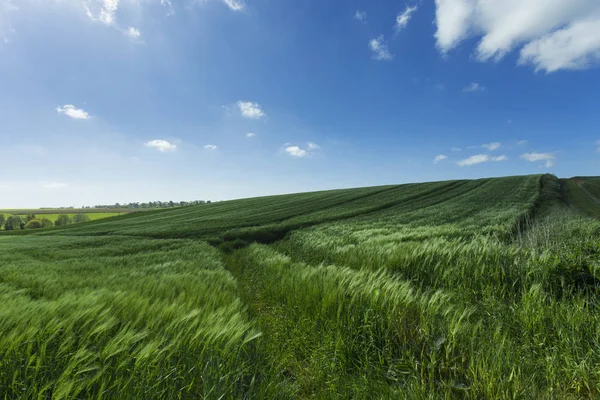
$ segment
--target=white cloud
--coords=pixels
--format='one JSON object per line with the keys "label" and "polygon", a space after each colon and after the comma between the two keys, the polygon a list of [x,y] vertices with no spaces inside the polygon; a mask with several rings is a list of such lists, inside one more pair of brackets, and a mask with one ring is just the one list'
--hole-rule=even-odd
{"label": "white cloud", "polygon": [[436,164],[448,158],[446,155],[440,155],[442,154],[438,155],[434,158],[434,164]]}
{"label": "white cloud", "polygon": [[413,13],[417,10],[417,6],[412,6],[414,7],[407,6],[407,7],[403,13],[397,15],[396,20],[395,28],[397,32],[405,28],[408,24],[411,18]]}
{"label": "white cloud", "polygon": [[589,68],[600,63],[600,16],[576,22],[565,28],[555,31],[529,43],[522,48],[519,59],[519,65],[529,64],[533,65],[536,71],[541,70],[552,72],[562,69],[569,69],[573,70]]}
{"label": "white cloud", "polygon": [[246,132],[246,137],[251,138],[256,136],[255,133],[248,132],[247,134]]}
{"label": "white cloud", "polygon": [[367,13],[363,11],[357,10],[355,13],[354,18],[359,21],[364,22],[366,22],[367,17]]}
{"label": "white cloud", "polygon": [[75,108],[75,106],[71,105],[63,105],[65,106],[60,106],[56,107],[56,110],[59,114],[63,114],[73,119],[88,119],[90,118],[89,114],[85,111],[84,110]]}
{"label": "white cloud", "polygon": [[312,155],[314,150],[318,150],[322,147],[310,141],[305,149],[295,145],[290,145],[290,143],[284,144],[284,151],[291,156],[300,158]]}
{"label": "white cloud", "polygon": [[41,185],[42,188],[52,189],[63,188],[69,186],[67,183],[61,182],[43,182]]}
{"label": "white cloud", "polygon": [[[88,17],[93,21],[98,21],[119,31],[129,38],[135,40],[140,39],[141,33],[138,28],[131,26],[127,28],[120,27],[116,22],[116,15],[122,2],[119,0],[72,0],[70,1],[83,3],[83,7]],[[172,15],[174,12],[173,7],[170,0],[160,0],[161,5],[168,8],[167,15]],[[143,0],[128,0],[139,7]],[[60,2],[64,0],[56,0]]]}
{"label": "white cloud", "polygon": [[89,7],[89,2],[85,2],[84,6],[87,16],[91,19],[95,21],[99,21],[107,25],[113,25],[115,21],[115,15],[118,9],[120,0],[100,0],[100,7],[96,15]]}
{"label": "white cloud", "polygon": [[524,146],[528,144],[528,141],[526,140],[519,140],[517,143],[518,146]]}
{"label": "white cloud", "polygon": [[231,10],[236,11],[240,11],[244,10],[245,6],[245,5],[242,1],[238,0],[222,0]]}
{"label": "white cloud", "polygon": [[435,0],[436,6],[436,21],[437,29],[435,36],[438,47],[444,54],[459,44],[459,42],[466,38],[469,28],[469,24],[473,10],[473,0]]}
{"label": "white cloud", "polygon": [[479,84],[480,83],[473,82],[463,89],[463,92],[481,92],[486,90],[487,89]]}
{"label": "white cloud", "polygon": [[462,160],[457,163],[460,166],[468,166],[477,164],[489,161],[489,156],[485,154],[478,154],[480,155],[475,155]]}
{"label": "white cloud", "polygon": [[388,46],[384,39],[383,35],[382,35],[369,41],[369,47],[373,53],[373,58],[377,60],[390,60],[394,57],[390,54]]}
{"label": "white cloud", "polygon": [[482,147],[488,149],[486,150],[493,151],[498,149],[501,147],[501,143],[497,142],[493,142],[488,144],[483,144]]}
{"label": "white cloud", "polygon": [[212,144],[208,144],[204,146],[204,149],[213,150],[215,150],[219,147],[217,146]]}
{"label": "white cloud", "polygon": [[307,151],[297,146],[290,146],[285,148],[285,152],[294,157],[304,157],[308,154]]}
{"label": "white cloud", "polygon": [[436,0],[436,19],[437,31],[435,35],[438,49],[444,54],[456,47],[466,39],[475,37],[479,40],[475,52],[476,58],[481,61],[493,60],[497,61],[513,50],[520,48],[519,65],[532,65],[536,70],[551,72],[563,69],[581,69],[600,64],[600,2],[596,0]]}
{"label": "white cloud", "polygon": [[454,147],[450,150],[455,151],[461,151],[461,148],[455,147]]}
{"label": "white cloud", "polygon": [[156,140],[152,140],[143,144],[146,145],[144,146],[153,148],[161,152],[167,152],[176,150],[177,146],[176,145],[165,140],[162,140],[158,139]]}
{"label": "white cloud", "polygon": [[137,39],[139,38],[141,34],[139,30],[134,27],[130,27],[125,31],[126,35],[132,39]]}
{"label": "white cloud", "polygon": [[555,158],[554,154],[550,153],[542,153],[532,152],[530,153],[526,153],[521,155],[521,158],[525,160],[530,162],[534,162],[545,161],[545,165],[548,169],[554,165]]}
{"label": "white cloud", "polygon": [[508,159],[505,155],[503,155],[492,157],[486,154],[477,154],[462,160],[457,163],[460,166],[469,166],[478,164],[491,161],[496,162],[504,161]]}
{"label": "white cloud", "polygon": [[242,101],[238,101],[237,105],[243,117],[251,119],[260,119],[266,115],[262,110],[258,103]]}

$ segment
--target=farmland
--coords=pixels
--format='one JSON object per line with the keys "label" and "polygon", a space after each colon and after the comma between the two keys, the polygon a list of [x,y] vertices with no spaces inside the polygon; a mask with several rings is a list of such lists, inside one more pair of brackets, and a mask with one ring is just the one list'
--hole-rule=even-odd
{"label": "farmland", "polygon": [[6,399],[137,398],[150,399],[245,398],[400,398],[513,399],[530,398],[595,398],[600,396],[600,313],[598,306],[600,257],[599,184],[597,178],[558,179],[550,175],[406,184],[254,198],[139,213],[40,231],[0,232],[0,367],[0,391]]}
{"label": "farmland", "polygon": [[40,209],[0,209],[0,230],[5,229],[3,225],[5,220],[12,216],[18,217],[23,225],[34,217],[38,220],[44,220],[48,221],[48,225],[55,225],[55,221],[60,217],[66,216],[68,224],[92,221],[118,216],[135,212],[147,211],[149,209],[117,208],[83,208],[79,209],[71,208],[60,208],[56,209],[46,208]]}
{"label": "farmland", "polygon": [[0,210],[0,213],[4,214],[7,217],[11,215],[18,215],[24,217],[30,214],[33,214],[41,218],[47,218],[54,222],[57,219],[59,215],[67,215],[72,218],[77,214],[85,214],[89,216],[90,220],[95,220],[107,218],[116,216],[123,215],[123,213],[117,212],[100,212],[90,213],[84,212],[80,213],[72,212],[55,212],[51,213],[41,212],[35,210],[31,210],[26,212],[22,212],[17,210]]}

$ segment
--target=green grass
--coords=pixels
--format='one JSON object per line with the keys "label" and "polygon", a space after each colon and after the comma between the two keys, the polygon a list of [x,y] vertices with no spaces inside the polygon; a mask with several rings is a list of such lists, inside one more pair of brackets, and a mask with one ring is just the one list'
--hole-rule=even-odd
{"label": "green grass", "polygon": [[568,200],[572,207],[594,218],[600,218],[600,179],[593,177],[578,177],[562,181],[564,185]]}
{"label": "green grass", "polygon": [[184,241],[162,241],[116,237],[104,239],[42,238],[28,236],[26,241],[20,237],[3,240],[1,253],[0,320],[0,392],[9,398],[175,398],[183,394],[189,398],[228,396],[234,398],[246,392],[254,375],[252,342],[260,334],[245,317],[243,306],[236,295],[236,282],[220,263],[218,252],[206,244]]}
{"label": "green grass", "polygon": [[0,391],[6,399],[30,398],[257,399],[419,398],[480,399],[584,399],[600,397],[600,313],[597,300],[600,288],[600,222],[581,213],[581,193],[577,201],[554,176],[534,176],[440,182],[330,191],[250,199],[120,216],[59,229],[0,234],[0,370]]}

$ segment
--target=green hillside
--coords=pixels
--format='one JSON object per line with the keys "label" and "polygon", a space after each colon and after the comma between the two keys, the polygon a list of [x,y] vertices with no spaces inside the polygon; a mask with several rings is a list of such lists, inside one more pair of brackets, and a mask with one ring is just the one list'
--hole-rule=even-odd
{"label": "green hillside", "polygon": [[238,200],[132,215],[50,233],[64,235],[130,235],[160,238],[242,239],[260,241],[279,238],[290,230],[354,218],[366,218],[370,220],[391,219],[403,225],[402,215],[416,223],[434,224],[459,222],[464,225],[471,218],[484,218],[485,222],[477,221],[475,230],[491,228],[509,227],[516,217],[531,207],[537,195],[539,184],[539,176],[438,182],[328,191]]}
{"label": "green hillside", "polygon": [[596,177],[577,177],[562,181],[564,186],[569,204],[573,207],[592,217],[600,218],[600,178]]}
{"label": "green hillside", "polygon": [[594,198],[600,198],[599,178],[560,180],[550,175],[529,176],[398,185],[253,198],[126,215],[59,228],[0,233],[0,393],[7,399],[103,399],[322,399],[419,398],[482,399],[597,398],[600,394],[600,312],[597,300],[600,289],[600,224]]}

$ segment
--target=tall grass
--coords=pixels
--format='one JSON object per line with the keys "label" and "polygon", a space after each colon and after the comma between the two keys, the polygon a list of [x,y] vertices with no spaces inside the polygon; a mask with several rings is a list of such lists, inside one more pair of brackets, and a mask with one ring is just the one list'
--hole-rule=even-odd
{"label": "tall grass", "polygon": [[[528,247],[521,243],[510,244],[495,242],[487,236],[464,244],[434,240],[400,253],[404,256],[379,269],[299,262],[268,247],[255,245],[232,256],[235,274],[249,292],[247,302],[257,304],[255,315],[268,340],[263,353],[271,354],[271,363],[298,397],[366,397],[371,392],[383,397],[504,398],[592,398],[600,395],[600,376],[595,372],[600,365],[599,343],[600,315],[596,306],[596,287],[594,281],[570,281],[571,272],[562,269],[566,262],[572,262],[583,247],[587,251],[573,267],[580,268],[587,263],[598,265],[600,246],[585,233],[598,231],[600,224],[584,219],[576,225],[589,230],[563,229],[563,247]],[[280,244],[279,251],[290,250],[286,244]],[[546,229],[542,224],[533,229]]]}
{"label": "tall grass", "polygon": [[10,239],[2,241],[0,277],[0,392],[7,398],[44,398],[61,399],[84,398],[238,398],[250,391],[255,373],[253,342],[260,334],[245,316],[243,305],[236,296],[236,281],[223,267],[215,250],[206,245],[173,241],[166,243],[147,240],[123,239],[104,241],[26,238],[20,238],[13,248]]}

